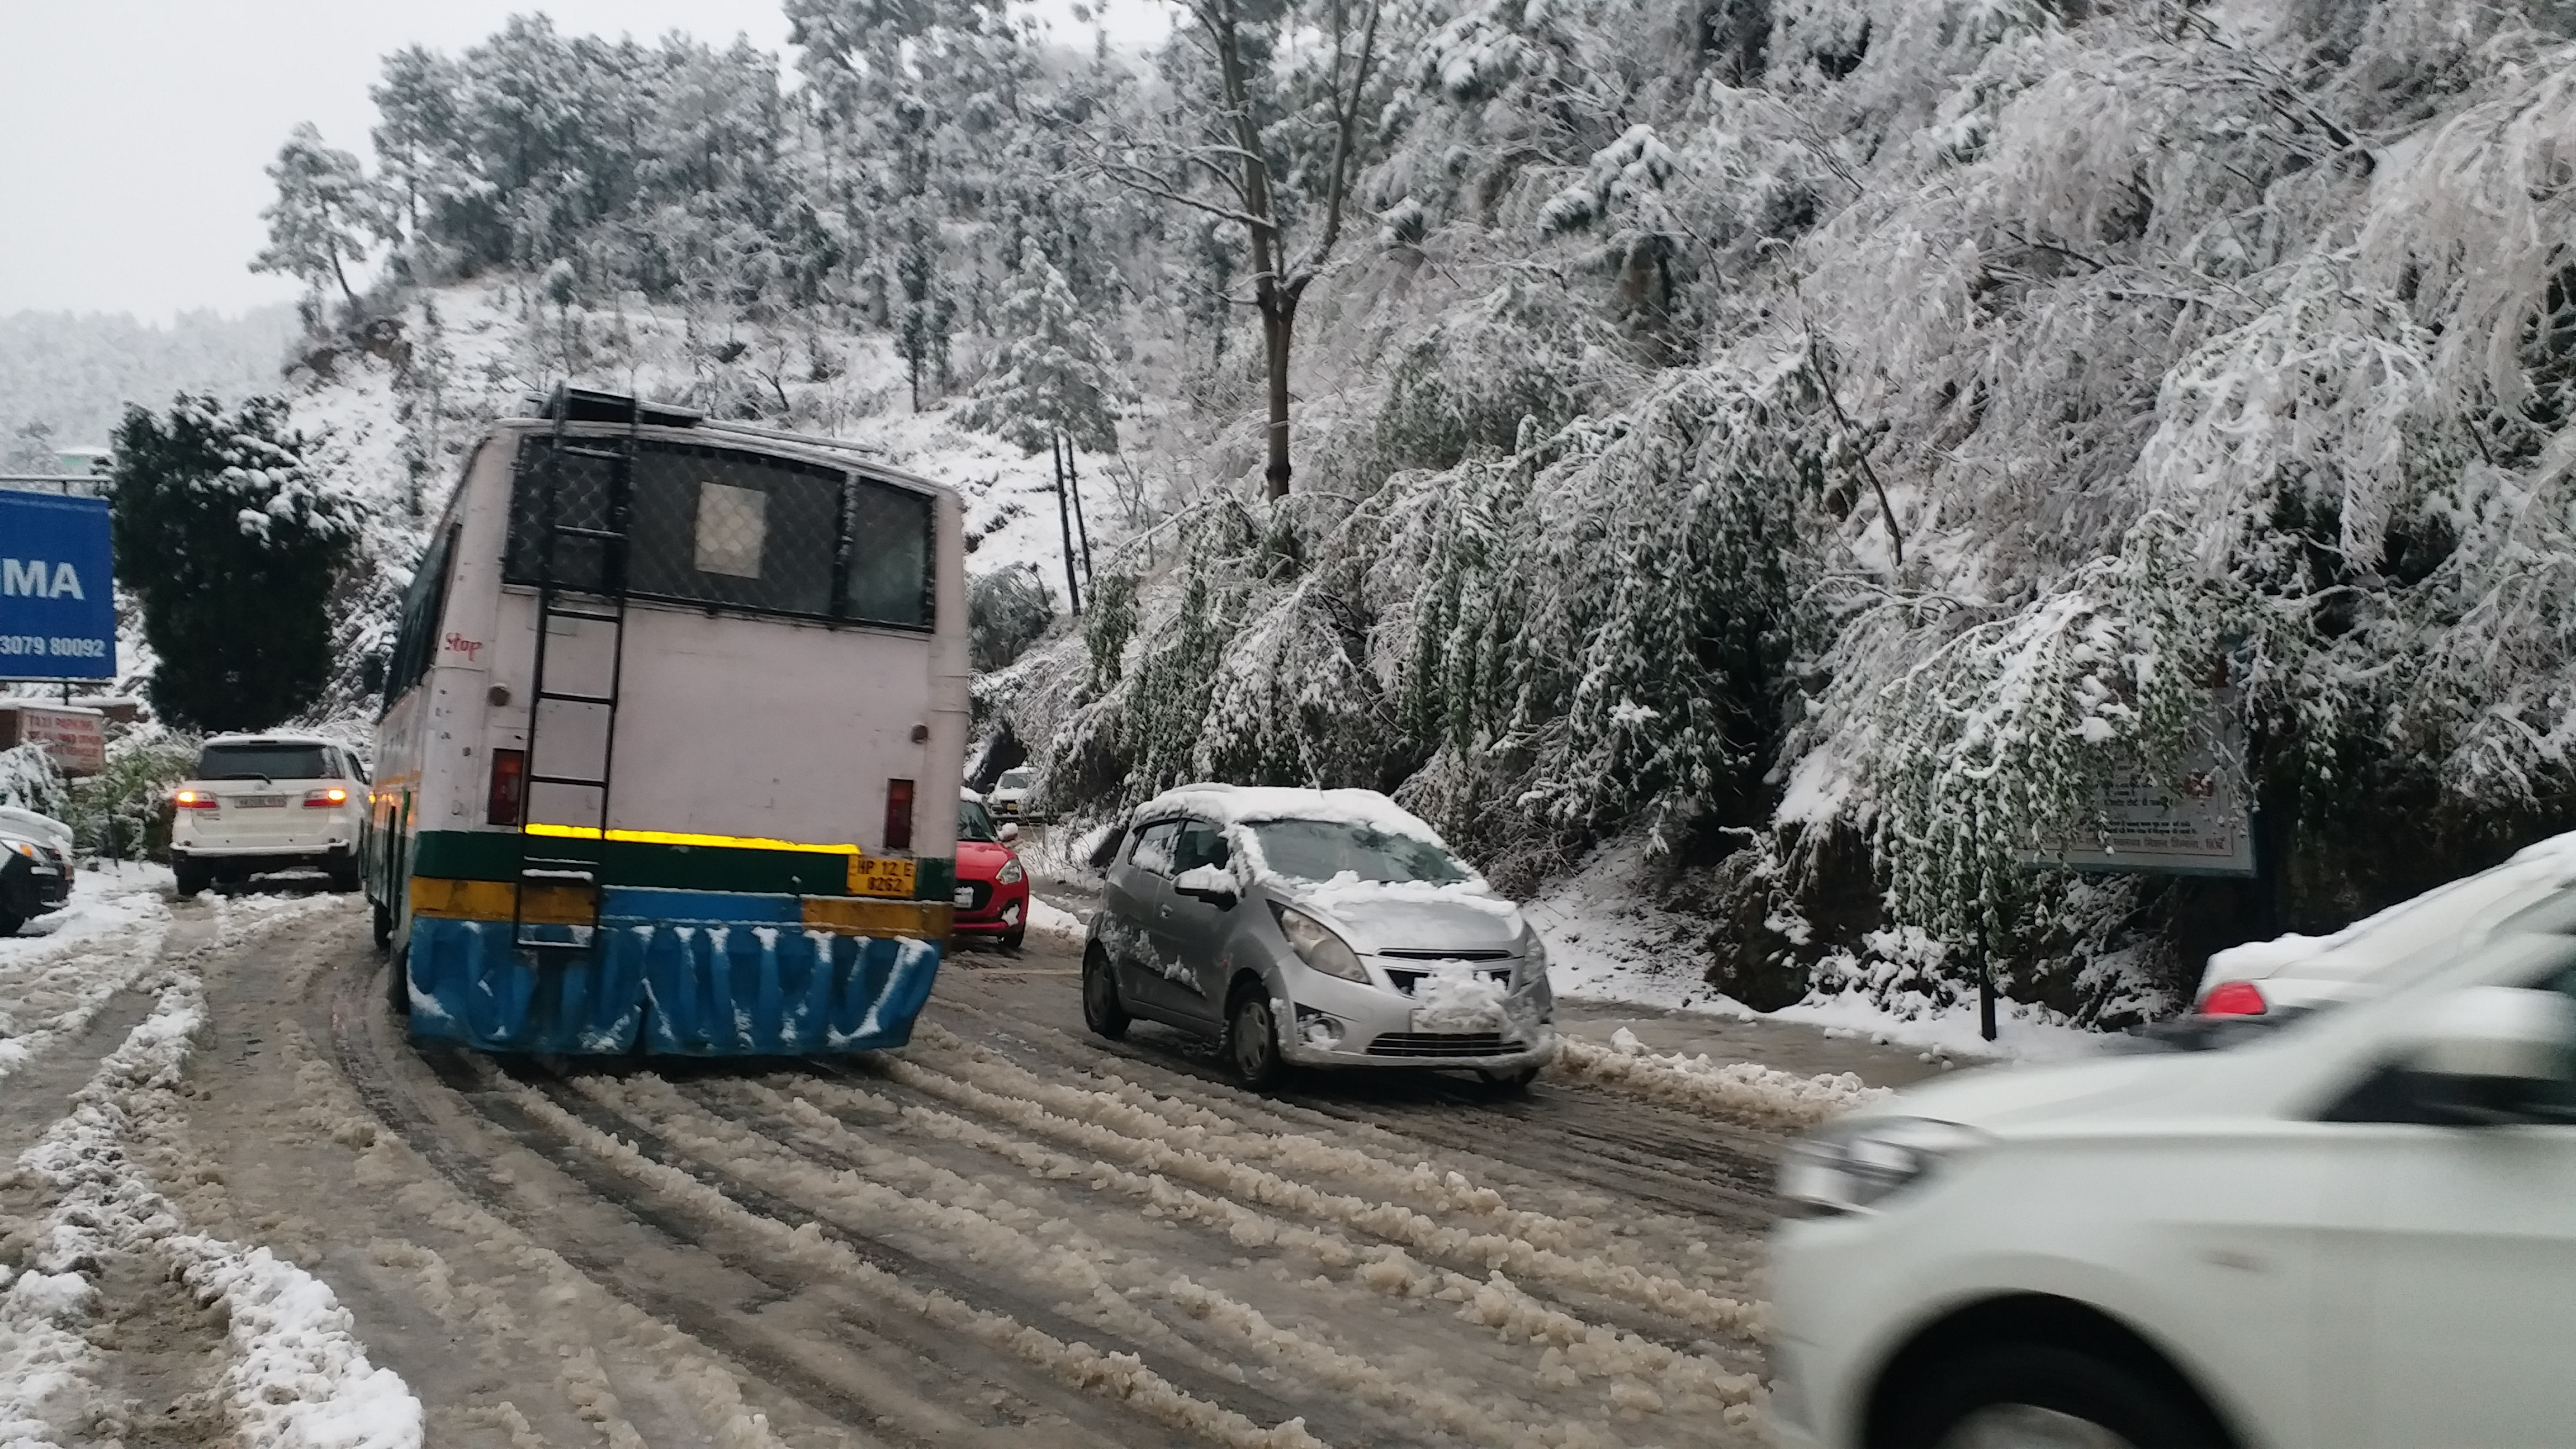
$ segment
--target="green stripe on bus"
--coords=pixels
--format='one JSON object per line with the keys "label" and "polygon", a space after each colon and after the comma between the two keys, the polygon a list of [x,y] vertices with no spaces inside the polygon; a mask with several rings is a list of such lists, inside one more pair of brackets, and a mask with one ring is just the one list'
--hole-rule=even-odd
{"label": "green stripe on bus", "polygon": [[[528,837],[525,854],[532,857],[598,859],[607,884],[650,888],[710,890],[824,896],[848,896],[847,857],[803,852],[617,841],[575,841]],[[413,875],[472,880],[515,881],[522,860],[521,837],[508,831],[422,831],[413,839],[409,870]],[[955,892],[954,860],[947,858],[916,859],[914,899],[946,902]]]}

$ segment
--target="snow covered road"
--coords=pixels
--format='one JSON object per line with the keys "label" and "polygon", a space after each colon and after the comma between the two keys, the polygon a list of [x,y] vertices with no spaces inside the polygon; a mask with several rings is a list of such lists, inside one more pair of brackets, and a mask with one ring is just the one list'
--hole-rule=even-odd
{"label": "snow covered road", "polygon": [[[118,1150],[175,1227],[233,1256],[191,1274],[175,1254],[93,1265],[91,1303],[51,1319],[50,1351],[86,1384],[33,1414],[32,1442],[202,1443],[219,1422],[248,1444],[381,1444],[391,1394],[416,1396],[431,1445],[545,1445],[1641,1446],[1755,1442],[1765,1310],[1755,1276],[1772,1154],[1834,1091],[1750,1075],[1678,1087],[1652,1061],[1594,1062],[1500,1101],[1462,1079],[1318,1079],[1266,1100],[1234,1089],[1198,1047],[1146,1025],[1115,1045],[1082,1032],[1069,951],[957,957],[909,1049],[868,1059],[761,1067],[513,1062],[411,1047],[383,1008],[383,970],[355,904],[323,898],[261,913],[250,900],[171,907],[151,986],[201,993],[192,1060]],[[64,1216],[63,1184],[24,1163],[0,1185],[0,1263],[20,1264]],[[245,1362],[301,1353],[282,1395],[321,1406],[294,1424],[260,1417]],[[64,1103],[0,1090],[0,1131],[24,1148]],[[313,1286],[303,1301],[224,1278],[248,1260],[237,1244]],[[0,1319],[0,1443],[9,1440],[13,1359]]]}

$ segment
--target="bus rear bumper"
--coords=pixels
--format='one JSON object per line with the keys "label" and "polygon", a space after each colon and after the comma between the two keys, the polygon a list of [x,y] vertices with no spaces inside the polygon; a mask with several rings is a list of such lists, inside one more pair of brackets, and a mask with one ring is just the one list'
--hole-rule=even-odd
{"label": "bus rear bumper", "polygon": [[894,902],[839,903],[790,895],[607,888],[597,928],[561,923],[528,927],[561,944],[515,945],[512,920],[415,913],[404,959],[414,1040],[449,1042],[488,1051],[582,1055],[644,1053],[698,1057],[797,1056],[868,1051],[903,1045],[930,992],[942,957],[946,909]]}

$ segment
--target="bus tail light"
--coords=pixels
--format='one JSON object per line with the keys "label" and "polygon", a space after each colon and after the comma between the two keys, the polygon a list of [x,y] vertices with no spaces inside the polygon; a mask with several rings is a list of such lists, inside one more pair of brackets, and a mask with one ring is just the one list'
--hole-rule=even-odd
{"label": "bus tail light", "polygon": [[908,851],[912,848],[915,783],[908,779],[889,779],[884,834],[884,848],[890,851]]}
{"label": "bus tail light", "polygon": [[513,749],[491,750],[492,765],[487,805],[487,824],[503,826],[518,826],[521,822],[525,797],[525,751]]}

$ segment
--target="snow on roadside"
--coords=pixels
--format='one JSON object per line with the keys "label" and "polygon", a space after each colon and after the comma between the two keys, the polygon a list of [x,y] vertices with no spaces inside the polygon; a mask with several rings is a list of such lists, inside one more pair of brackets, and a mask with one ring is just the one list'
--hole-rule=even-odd
{"label": "snow on roadside", "polygon": [[1706,981],[1708,922],[1654,905],[1634,885],[1645,874],[1644,844],[1631,838],[1605,846],[1523,906],[1549,948],[1551,986],[1560,997],[1632,1004],[1748,1022],[1777,1022],[1822,1029],[1827,1037],[1851,1037],[1958,1060],[2059,1060],[2090,1054],[2104,1039],[2103,1034],[2072,1025],[2060,1014],[2037,1004],[1997,1001],[1997,1041],[1984,1041],[1975,1003],[1940,1004],[1916,996],[1891,1007],[1858,992],[1814,993],[1786,1008],[1760,1013]]}
{"label": "snow on roadside", "polygon": [[[95,867],[76,878],[73,898],[65,910],[43,920],[55,923],[46,936],[0,941],[0,1082],[61,1042],[84,1032],[108,1002],[147,969],[158,955],[169,925],[169,911],[161,893],[171,877],[164,867],[131,865]],[[125,941],[107,939],[122,930]]]}
{"label": "snow on roadside", "polygon": [[1551,1072],[1588,1085],[1629,1092],[1663,1104],[1766,1125],[1795,1128],[1811,1126],[1891,1095],[1888,1089],[1867,1086],[1855,1073],[1803,1076],[1744,1062],[1720,1063],[1705,1055],[1659,1054],[1648,1051],[1633,1033],[1622,1027],[1607,1047],[1569,1037],[1562,1038]]}
{"label": "snow on roadside", "polygon": [[[244,1446],[261,1449],[420,1449],[424,1432],[422,1406],[393,1371],[371,1365],[346,1312],[326,1285],[266,1250],[188,1233],[175,1207],[138,1168],[133,1151],[143,1137],[167,1130],[180,1112],[179,1081],[206,1010],[202,980],[182,962],[166,966],[154,1007],[73,1099],[73,1109],[18,1159],[14,1172],[43,1186],[54,1204],[36,1225],[25,1271],[0,1284],[0,1443],[33,1449],[85,1442],[89,1416],[97,1409],[96,1353],[83,1331],[99,1313],[96,1276],[110,1253],[150,1253],[203,1305],[222,1305],[231,1355],[221,1380]],[[270,919],[291,919],[303,910],[261,910]]]}
{"label": "snow on roadside", "polygon": [[1055,905],[1032,892],[1029,898],[1027,929],[1031,935],[1049,939],[1063,949],[1079,951],[1085,939],[1086,925],[1082,918],[1071,912]]}

